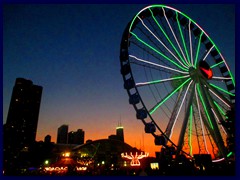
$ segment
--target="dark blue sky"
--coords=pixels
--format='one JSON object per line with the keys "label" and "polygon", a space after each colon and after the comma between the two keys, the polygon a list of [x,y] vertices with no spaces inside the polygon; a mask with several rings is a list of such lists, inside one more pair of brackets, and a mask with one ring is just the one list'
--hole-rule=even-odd
{"label": "dark blue sky", "polygon": [[[85,5],[81,4],[75,5],[58,4],[52,5],[11,5],[3,5],[3,122],[5,124],[13,86],[17,77],[21,77],[32,80],[34,84],[43,86],[42,100],[38,125],[37,139],[41,140],[48,134],[52,135],[54,142],[57,132],[57,128],[63,124],[68,124],[70,130],[76,130],[81,127],[86,133],[86,139],[92,139],[107,138],[109,134],[114,134],[116,126],[121,117],[122,124],[125,130],[126,142],[130,144],[139,146],[139,142],[142,138],[143,128],[142,122],[135,120],[135,113],[133,109],[128,103],[128,98],[127,94],[123,88],[123,81],[120,72],[119,54],[121,37],[125,27],[135,14],[147,5],[137,4],[117,4],[105,5],[101,4]],[[235,78],[235,6],[226,4],[220,5],[197,5],[175,4],[170,6],[180,10],[189,16],[203,28],[209,35],[219,48],[229,65],[232,72]],[[153,145],[153,139],[150,135],[146,135],[145,139],[149,139]],[[134,135],[135,139],[131,139]]]}

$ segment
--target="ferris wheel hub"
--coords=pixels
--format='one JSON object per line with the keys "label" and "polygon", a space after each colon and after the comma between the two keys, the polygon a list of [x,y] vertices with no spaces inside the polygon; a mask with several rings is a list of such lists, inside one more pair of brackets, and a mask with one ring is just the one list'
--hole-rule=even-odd
{"label": "ferris wheel hub", "polygon": [[201,75],[207,79],[212,79],[213,76],[213,72],[211,68],[207,62],[202,60],[202,61],[199,62],[199,64],[198,68],[201,74]]}
{"label": "ferris wheel hub", "polygon": [[192,67],[190,67],[189,70],[189,74],[192,79],[192,80],[196,81],[198,76],[198,72],[196,68]]}

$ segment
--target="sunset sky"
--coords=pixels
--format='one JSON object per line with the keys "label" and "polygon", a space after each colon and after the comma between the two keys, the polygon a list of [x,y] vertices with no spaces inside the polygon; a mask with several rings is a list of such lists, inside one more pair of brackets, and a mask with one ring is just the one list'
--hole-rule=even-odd
{"label": "sunset sky", "polygon": [[[3,5],[3,125],[6,121],[12,90],[16,78],[20,77],[32,80],[34,84],[42,86],[43,90],[36,140],[43,140],[47,134],[52,135],[52,141],[56,143],[57,128],[64,124],[69,125],[69,131],[75,131],[82,128],[85,132],[85,141],[89,139],[95,140],[106,138],[110,135],[115,133],[119,120],[124,128],[125,142],[149,152],[153,157],[155,151],[159,151],[159,147],[154,146],[154,138],[150,135],[144,133],[144,127],[141,121],[137,120],[132,106],[128,104],[128,96],[123,87],[123,81],[120,72],[119,52],[122,34],[127,24],[137,12],[148,4],[74,4],[70,5],[60,4],[30,5],[26,4],[16,5]],[[206,31],[219,48],[229,65],[235,78],[235,5],[209,5],[203,4],[199,5],[169,4],[171,6],[187,14]]]}

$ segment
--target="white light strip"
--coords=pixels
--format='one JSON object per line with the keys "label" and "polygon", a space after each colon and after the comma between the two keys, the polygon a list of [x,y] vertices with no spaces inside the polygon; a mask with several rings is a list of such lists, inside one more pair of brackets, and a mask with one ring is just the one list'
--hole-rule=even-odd
{"label": "white light strip", "polygon": [[219,77],[213,76],[212,79],[216,79],[225,80],[231,80],[231,77]]}
{"label": "white light strip", "polygon": [[230,108],[230,105],[229,105],[221,98],[215,93],[210,89],[208,90],[212,93],[219,99],[228,107]]}
{"label": "white light strip", "polygon": [[148,28],[140,17],[138,15],[138,18],[146,29],[161,43],[174,58],[184,67],[188,69],[188,67],[183,64],[182,63],[175,55],[171,52],[161,40]]}
{"label": "white light strip", "polygon": [[188,64],[188,62],[185,56],[179,43],[173,30],[166,16],[164,8],[162,8],[164,15],[165,18],[172,33],[174,37],[176,42],[177,42],[179,48],[183,56],[186,63]]}
{"label": "white light strip", "polygon": [[[154,80],[156,81],[160,81],[156,83],[160,83],[168,81],[176,80],[189,77],[191,75],[185,75],[187,76],[183,76],[180,78],[171,78],[159,80]],[[136,83],[136,86],[142,86],[146,85],[153,84],[153,81],[150,81],[148,82]]]}
{"label": "white light strip", "polygon": [[206,141],[205,135],[205,131],[203,125],[202,118],[200,110],[199,99],[198,100],[196,85],[195,86],[195,92],[197,103],[199,116],[200,118],[200,122],[202,130],[204,145],[205,143],[205,150],[206,150],[208,154],[210,154],[208,148]]}
{"label": "white light strip", "polygon": [[128,56],[137,60],[137,61],[144,62],[144,63],[153,65],[159,67],[163,68],[177,72],[184,74],[189,74],[189,72],[185,72],[178,70],[165,66],[151,62],[147,61],[132,55],[130,55]]}
{"label": "white light strip", "polygon": [[203,59],[203,62],[209,54],[212,49],[214,46],[214,44],[209,50]]}
{"label": "white light strip", "polygon": [[226,158],[222,158],[217,160],[212,160],[212,162],[219,162],[224,160]]}
{"label": "white light strip", "polygon": [[172,134],[174,127],[176,123],[176,121],[178,118],[180,112],[182,108],[184,102],[190,86],[192,84],[193,80],[191,80],[187,88],[182,101],[177,114],[172,127],[171,130],[171,132],[169,138],[171,139]]}
{"label": "white light strip", "polygon": [[227,135],[226,131],[225,130],[221,124],[221,123],[216,114],[214,110],[211,108],[212,111],[215,116],[215,117],[220,125],[224,133]]}

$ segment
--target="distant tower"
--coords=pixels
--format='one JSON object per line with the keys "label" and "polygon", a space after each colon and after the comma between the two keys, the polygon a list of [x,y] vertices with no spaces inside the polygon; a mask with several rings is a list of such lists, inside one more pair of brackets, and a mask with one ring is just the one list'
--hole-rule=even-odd
{"label": "distant tower", "polygon": [[51,136],[50,135],[46,135],[44,139],[44,142],[47,143],[51,143]]}
{"label": "distant tower", "polygon": [[120,122],[119,122],[117,127],[116,128],[116,135],[119,140],[123,142],[124,142],[124,135],[123,126],[121,124],[121,119],[120,117]]}
{"label": "distant tower", "polygon": [[34,85],[31,80],[27,80],[23,78],[17,78],[15,82],[15,87],[14,85],[10,104],[7,119],[4,130],[4,143],[6,148],[12,150],[10,151],[16,150],[20,150],[23,148],[27,148],[35,142],[40,106],[41,99],[42,93],[42,86]]}
{"label": "distant tower", "polygon": [[57,144],[67,144],[68,142],[68,125],[64,125],[66,124],[63,125],[58,128],[57,137]]}

